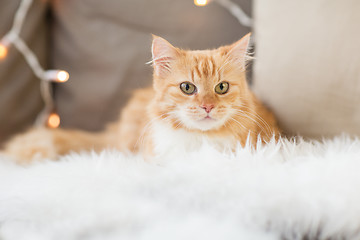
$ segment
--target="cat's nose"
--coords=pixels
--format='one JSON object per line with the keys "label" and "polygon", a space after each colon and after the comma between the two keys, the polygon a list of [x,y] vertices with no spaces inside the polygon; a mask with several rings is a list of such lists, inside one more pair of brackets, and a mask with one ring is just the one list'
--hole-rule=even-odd
{"label": "cat's nose", "polygon": [[209,112],[214,108],[214,104],[202,104],[200,107],[204,109],[207,113],[211,113]]}

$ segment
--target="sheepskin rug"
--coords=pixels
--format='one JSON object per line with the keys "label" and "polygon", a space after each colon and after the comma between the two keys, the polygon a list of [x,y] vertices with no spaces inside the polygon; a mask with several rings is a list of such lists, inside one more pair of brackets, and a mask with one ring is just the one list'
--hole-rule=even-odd
{"label": "sheepskin rug", "polygon": [[254,151],[250,147],[240,148],[233,154],[218,152],[205,143],[198,151],[151,162],[145,162],[141,157],[108,150],[99,154],[91,153],[71,154],[56,162],[49,161],[26,167],[16,166],[4,157],[0,158],[0,240],[130,240],[134,239],[169,240],[197,239],[202,240],[222,239],[261,240],[290,239],[360,239],[360,140],[342,136],[334,139],[317,142],[298,139],[260,145]]}

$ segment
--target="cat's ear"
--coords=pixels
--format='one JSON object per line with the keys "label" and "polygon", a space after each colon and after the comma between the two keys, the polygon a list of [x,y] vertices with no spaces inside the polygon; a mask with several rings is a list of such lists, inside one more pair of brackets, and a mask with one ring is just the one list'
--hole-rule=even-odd
{"label": "cat's ear", "polygon": [[154,68],[154,72],[157,76],[164,77],[171,71],[171,62],[176,59],[179,53],[178,54],[178,49],[171,45],[169,42],[162,38],[157,36],[153,35],[152,50],[152,61]]}
{"label": "cat's ear", "polygon": [[246,63],[249,58],[248,53],[248,48],[250,40],[251,33],[249,33],[247,34],[239,40],[228,47],[228,50],[227,55],[232,59],[238,63],[242,69],[245,69]]}

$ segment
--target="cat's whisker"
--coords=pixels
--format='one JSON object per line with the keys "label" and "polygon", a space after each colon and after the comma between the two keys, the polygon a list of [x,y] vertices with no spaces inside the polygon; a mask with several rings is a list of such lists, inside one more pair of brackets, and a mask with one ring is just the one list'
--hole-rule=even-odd
{"label": "cat's whisker", "polygon": [[[241,111],[242,111],[242,112],[250,114],[258,119],[262,122],[269,132],[271,132],[271,128],[267,122],[258,114],[255,112],[248,112],[240,109],[236,109]],[[247,109],[251,110],[251,108],[247,106],[242,105],[241,107],[243,108],[247,108]]]}
{"label": "cat's whisker", "polygon": [[183,125],[185,124],[180,120],[178,120],[178,124],[173,128],[176,129],[182,124]]}
{"label": "cat's whisker", "polygon": [[268,132],[272,132],[272,130],[268,123],[258,114],[256,113],[252,113],[253,116],[257,118],[264,124],[268,131]]}
{"label": "cat's whisker", "polygon": [[233,117],[229,117],[231,118],[229,119],[233,121],[240,126],[246,131],[249,133],[257,134],[255,132],[248,128],[247,128],[241,123],[234,118]]}
{"label": "cat's whisker", "polygon": [[[139,141],[140,139],[140,144],[141,146],[144,145],[145,135],[145,131],[151,127],[152,127],[154,123],[158,120],[164,121],[170,123],[169,121],[171,117],[170,114],[173,112],[170,112],[163,114],[153,119],[147,124],[149,126],[146,128],[144,128],[143,132],[139,138],[138,137],[137,144],[135,144],[134,148],[135,148]],[[164,115],[168,115],[167,117],[163,118]]]}
{"label": "cat's whisker", "polygon": [[[233,103],[232,108],[238,111],[243,111],[243,112],[245,111],[240,108],[245,108],[249,110],[249,112],[246,112],[252,114],[253,116],[257,118],[263,123],[265,123],[263,124],[268,126],[266,126],[269,130],[271,129],[267,122],[258,114],[251,108],[250,107],[243,104],[238,105],[234,105]],[[243,100],[241,99],[245,100],[249,100],[247,99],[242,97],[238,97],[238,99]]]}
{"label": "cat's whisker", "polygon": [[258,114],[248,111],[241,110],[240,109],[236,111],[239,111],[245,114],[248,114],[254,117],[259,120],[259,122],[263,124],[266,129],[270,131],[271,129],[264,119],[259,116]]}
{"label": "cat's whisker", "polygon": [[259,134],[263,133],[268,138],[270,137],[269,133],[266,131],[265,130],[258,122],[251,118],[247,115],[245,114],[241,114],[243,115],[238,115],[238,116],[247,118],[249,120],[253,121],[260,129],[261,130],[257,133]]}
{"label": "cat's whisker", "polygon": [[149,121],[148,122],[142,130],[139,137],[136,142],[133,148],[135,149],[133,150],[135,150],[139,143],[143,144],[144,137],[146,132],[152,125],[155,121],[160,119],[164,116],[168,114],[169,113],[166,113],[162,114],[154,118]]}
{"label": "cat's whisker", "polygon": [[234,114],[237,116],[243,116],[247,118],[251,121],[257,124],[257,126],[259,126],[264,133],[265,131],[264,126],[259,125],[260,123],[250,115],[250,112],[243,111],[241,110],[236,110],[238,111]]}
{"label": "cat's whisker", "polygon": [[155,120],[160,118],[158,117],[157,117],[153,119],[148,122],[142,130],[139,137],[137,138],[136,142],[133,147],[133,151],[135,152],[137,146],[139,146],[139,142],[141,146],[142,145],[146,130],[149,128],[153,121],[155,121]]}
{"label": "cat's whisker", "polygon": [[245,117],[250,120],[254,122],[261,130],[261,132],[263,132],[268,138],[270,137],[269,134],[259,122],[252,118],[247,114],[244,112],[238,112],[238,114],[236,114],[236,116]]}

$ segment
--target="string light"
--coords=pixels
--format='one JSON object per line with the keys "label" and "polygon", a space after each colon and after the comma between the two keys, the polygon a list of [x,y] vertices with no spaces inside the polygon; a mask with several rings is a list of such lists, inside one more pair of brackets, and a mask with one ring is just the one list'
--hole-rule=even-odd
{"label": "string light", "polygon": [[11,32],[10,32],[7,34],[1,39],[0,44],[0,59],[4,59],[7,55],[9,46],[10,46],[11,42],[14,38],[14,34]]}
{"label": "string light", "polygon": [[[62,83],[68,81],[69,77],[69,73],[63,70],[49,70],[45,71],[41,66],[36,56],[27,45],[19,36],[22,27],[27,13],[33,1],[34,0],[22,0],[17,11],[16,11],[12,27],[8,33],[0,40],[0,59],[3,59],[7,57],[9,46],[12,44],[23,56],[35,75],[42,80],[40,84],[41,94],[45,104],[43,111],[39,115],[36,121],[36,125],[45,124],[49,127],[56,128],[60,125],[60,116],[54,112],[55,107],[50,82]],[[241,8],[236,4],[229,0],[210,0],[217,3],[225,8],[243,25],[249,27],[251,26],[251,20]],[[208,4],[209,0],[194,0],[194,4],[197,6],[204,6]]]}
{"label": "string light", "polygon": [[49,70],[45,72],[45,80],[54,82],[58,82],[60,83],[68,81],[69,77],[69,73],[63,70]]}
{"label": "string light", "polygon": [[51,113],[48,118],[47,122],[47,126],[51,128],[55,128],[59,127],[60,123],[60,118],[58,114],[56,113]]}
{"label": "string light", "polygon": [[23,56],[35,75],[37,77],[41,80],[40,85],[41,95],[45,104],[44,108],[38,116],[35,125],[45,125],[52,128],[57,128],[60,124],[60,119],[59,115],[55,113],[55,106],[53,98],[51,82],[63,83],[69,80],[69,73],[63,70],[49,70],[45,71],[41,66],[36,56],[20,36],[20,32],[24,22],[25,18],[33,0],[22,0],[17,11],[16,11],[12,27],[8,33],[0,40],[0,59],[6,58],[10,44],[13,45]]}
{"label": "string light", "polygon": [[68,81],[69,77],[69,76],[68,72],[61,70],[62,71],[58,71],[56,75],[56,77],[57,81],[61,82],[65,82]]}
{"label": "string light", "polygon": [[204,6],[208,4],[208,1],[206,0],[194,0],[194,4],[197,6]]}
{"label": "string light", "polygon": [[210,1],[212,2],[216,2],[217,3],[228,10],[242,25],[247,27],[251,27],[252,23],[251,19],[241,8],[241,7],[230,0],[198,0],[194,0],[194,4],[197,6],[203,6],[207,5]]}
{"label": "string light", "polygon": [[0,59],[4,59],[7,55],[8,50],[7,46],[3,45],[5,44],[0,43]]}

